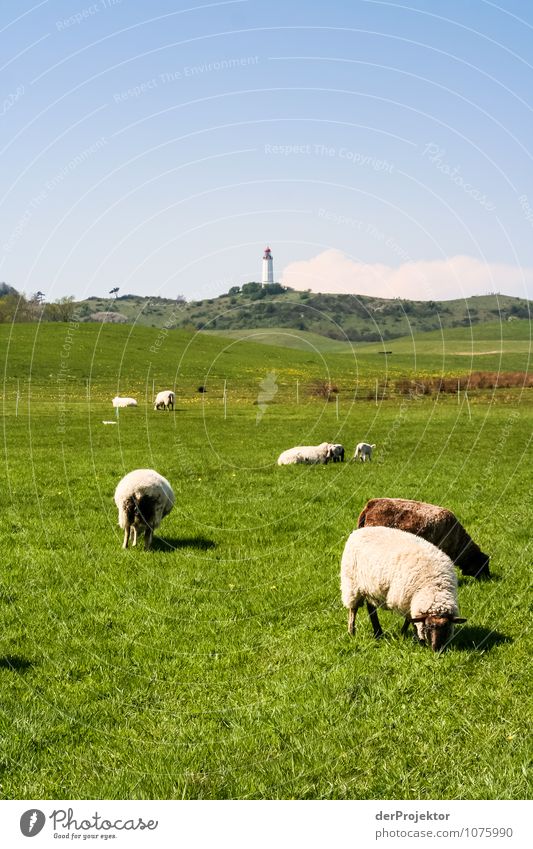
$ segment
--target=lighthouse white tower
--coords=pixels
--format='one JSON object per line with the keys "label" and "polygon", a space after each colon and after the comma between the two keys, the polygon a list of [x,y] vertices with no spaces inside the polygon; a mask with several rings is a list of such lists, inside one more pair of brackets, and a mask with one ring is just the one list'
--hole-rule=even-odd
{"label": "lighthouse white tower", "polygon": [[274,282],[273,271],[273,258],[270,247],[267,246],[264,251],[262,265],[262,285],[271,284]]}

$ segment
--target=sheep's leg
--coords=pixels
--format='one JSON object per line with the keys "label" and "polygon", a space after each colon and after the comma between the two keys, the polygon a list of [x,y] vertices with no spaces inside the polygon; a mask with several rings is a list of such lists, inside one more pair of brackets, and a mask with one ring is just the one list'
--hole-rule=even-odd
{"label": "sheep's leg", "polygon": [[411,620],[409,616],[406,616],[401,631],[401,635],[404,636],[407,634]]}
{"label": "sheep's leg", "polygon": [[355,636],[356,624],[355,626],[356,615],[359,608],[362,605],[363,601],[362,599],[357,601],[353,607],[349,608],[348,619],[348,632],[351,636]]}
{"label": "sheep's leg", "polygon": [[371,602],[367,601],[367,608],[370,618],[372,625],[375,638],[380,638],[383,634],[383,633],[378,617],[376,608]]}
{"label": "sheep's leg", "polygon": [[127,523],[125,526],[124,533],[123,546],[122,544],[123,549],[127,549],[128,545],[130,531],[130,527]]}
{"label": "sheep's leg", "polygon": [[137,528],[135,524],[131,526],[131,530],[133,538],[132,545],[136,547],[137,541]]}
{"label": "sheep's leg", "polygon": [[151,528],[147,526],[145,532],[145,550],[149,550],[152,542],[153,536],[153,532]]}

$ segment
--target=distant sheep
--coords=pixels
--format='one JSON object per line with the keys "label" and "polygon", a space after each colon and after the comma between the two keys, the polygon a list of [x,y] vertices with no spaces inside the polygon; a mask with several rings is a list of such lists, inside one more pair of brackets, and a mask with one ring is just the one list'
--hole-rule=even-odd
{"label": "distant sheep", "polygon": [[467,621],[458,617],[457,590],[457,578],[452,560],[442,551],[422,538],[398,529],[383,527],[365,527],[353,531],[345,546],[341,563],[341,589],[343,605],[349,610],[348,631],[352,636],[355,632],[355,621],[357,610],[366,601],[375,637],[383,636],[376,607],[381,606],[401,613],[405,618],[402,634],[406,632],[410,623],[414,622],[419,640],[429,645],[433,651],[439,651],[452,639],[454,623]]}
{"label": "distant sheep", "polygon": [[332,452],[332,462],[344,462],[345,452],[344,446],[341,444],[331,444]]}
{"label": "distant sheep", "polygon": [[155,399],[154,406],[154,410],[165,409],[167,410],[174,409],[175,397],[175,393],[171,390],[163,390],[158,393]]}
{"label": "distant sheep", "polygon": [[372,456],[372,452],[376,445],[362,442],[357,445],[355,450],[353,459],[357,459],[359,458],[362,462],[371,461]]}
{"label": "distant sheep", "polygon": [[483,553],[451,511],[439,506],[418,501],[394,498],[378,498],[368,501],[358,518],[358,527],[383,526],[398,528],[424,538],[444,551],[455,563],[463,574],[481,579],[490,577],[489,556]]}
{"label": "distant sheep", "polygon": [[324,442],[317,446],[298,446],[282,452],[277,461],[277,465],[302,464],[326,464],[333,456],[333,450],[334,446],[330,443]]}
{"label": "distant sheep", "polygon": [[149,549],[151,545],[154,531],[160,524],[162,520],[172,509],[175,499],[171,485],[165,478],[152,469],[137,469],[127,474],[117,485],[114,496],[115,503],[118,509],[118,516],[119,526],[124,529],[123,548],[127,548],[131,533],[133,538],[132,545],[136,546],[138,530],[144,529],[145,541],[145,550]]}
{"label": "distant sheep", "polygon": [[114,408],[133,407],[137,407],[137,401],[130,397],[123,397],[117,396],[113,399],[112,404]]}

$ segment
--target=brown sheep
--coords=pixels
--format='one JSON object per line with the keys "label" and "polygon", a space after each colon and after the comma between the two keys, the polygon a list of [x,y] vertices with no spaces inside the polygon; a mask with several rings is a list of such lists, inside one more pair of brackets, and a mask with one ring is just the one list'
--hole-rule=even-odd
{"label": "brown sheep", "polygon": [[483,553],[451,511],[445,508],[427,503],[397,498],[379,498],[369,500],[359,516],[357,527],[382,526],[397,528],[417,535],[434,544],[448,555],[455,563],[463,574],[481,579],[490,577],[489,556]]}

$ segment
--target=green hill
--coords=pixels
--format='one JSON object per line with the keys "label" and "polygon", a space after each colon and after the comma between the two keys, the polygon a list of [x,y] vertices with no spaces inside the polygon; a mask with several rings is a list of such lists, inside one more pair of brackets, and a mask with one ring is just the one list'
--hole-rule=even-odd
{"label": "green hill", "polygon": [[[443,328],[468,327],[489,322],[531,318],[531,302],[517,297],[495,294],[445,301],[414,301],[402,299],[391,300],[354,295],[299,292],[275,285],[262,288],[257,284],[247,284],[241,288],[233,287],[229,293],[214,298],[188,302],[154,297],[125,295],[113,300],[91,298],[76,305],[82,320],[102,319],[101,313],[110,313],[120,321],[145,326],[217,331],[238,331],[251,329],[267,329],[277,334],[288,329],[315,334],[340,342],[370,342],[393,339],[421,332],[439,331]],[[274,336],[272,344],[279,344]],[[288,345],[286,336],[282,344]]]}

